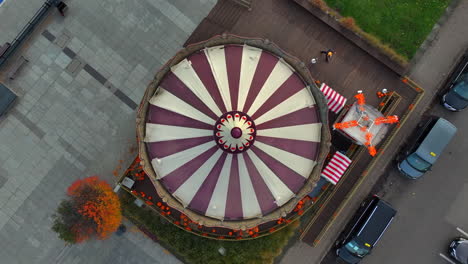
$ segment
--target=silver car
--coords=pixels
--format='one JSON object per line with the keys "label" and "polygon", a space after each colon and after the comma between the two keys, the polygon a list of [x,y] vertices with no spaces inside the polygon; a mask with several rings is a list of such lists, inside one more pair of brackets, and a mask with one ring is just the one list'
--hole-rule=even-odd
{"label": "silver car", "polygon": [[411,144],[407,146],[397,158],[398,163],[397,164],[398,170],[404,175],[411,179],[417,179],[422,176],[425,172],[429,171],[438,158],[454,136],[457,130],[455,126],[445,119],[438,117],[430,117],[427,121],[420,123],[419,127],[411,138]]}

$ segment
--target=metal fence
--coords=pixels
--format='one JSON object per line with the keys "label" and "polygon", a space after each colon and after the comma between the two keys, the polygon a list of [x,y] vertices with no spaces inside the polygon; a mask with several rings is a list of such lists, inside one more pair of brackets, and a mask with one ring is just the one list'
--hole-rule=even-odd
{"label": "metal fence", "polygon": [[5,64],[9,57],[11,57],[14,53],[22,44],[28,36],[32,33],[34,29],[43,19],[48,13],[50,9],[58,4],[61,0],[47,0],[35,14],[32,18],[23,28],[11,43],[7,50],[0,56],[0,68]]}

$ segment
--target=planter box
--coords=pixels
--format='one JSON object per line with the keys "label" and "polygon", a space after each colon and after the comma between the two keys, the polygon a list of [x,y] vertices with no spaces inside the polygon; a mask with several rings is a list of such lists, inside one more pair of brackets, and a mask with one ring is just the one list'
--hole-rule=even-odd
{"label": "planter box", "polygon": [[380,50],[367,42],[366,40],[362,38],[353,31],[341,25],[335,18],[330,16],[326,13],[311,3],[307,0],[291,0],[293,1],[305,9],[323,22],[330,26],[332,28],[337,31],[346,38],[365,51],[373,57],[389,68],[400,76],[404,76],[407,70],[407,66],[396,62],[390,58],[384,53]]}

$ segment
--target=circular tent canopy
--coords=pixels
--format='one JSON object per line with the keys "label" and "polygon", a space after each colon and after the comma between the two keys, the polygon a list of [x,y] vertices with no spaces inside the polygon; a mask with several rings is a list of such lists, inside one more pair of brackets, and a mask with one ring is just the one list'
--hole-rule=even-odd
{"label": "circular tent canopy", "polygon": [[192,53],[173,65],[158,81],[156,92],[148,96],[144,127],[143,155],[151,164],[149,175],[154,175],[153,182],[178,201],[182,212],[190,211],[210,219],[217,219],[224,223],[255,218],[261,219],[275,211],[292,200],[303,198],[297,195],[308,182],[309,192],[319,177],[309,178],[318,162],[322,146],[323,133],[321,112],[310,89],[290,64],[270,52],[248,45],[225,44],[202,49]]}

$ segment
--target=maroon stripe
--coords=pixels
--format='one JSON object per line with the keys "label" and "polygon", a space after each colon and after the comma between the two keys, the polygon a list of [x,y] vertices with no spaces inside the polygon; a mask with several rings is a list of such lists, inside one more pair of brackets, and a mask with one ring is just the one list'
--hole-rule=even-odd
{"label": "maroon stripe", "polygon": [[250,87],[249,92],[247,96],[243,111],[245,113],[247,113],[259,92],[270,75],[273,69],[277,63],[279,59],[271,54],[267,52],[263,51],[261,55]]}
{"label": "maroon stripe", "polygon": [[278,207],[272,194],[252,161],[248,155],[244,151],[243,155],[249,175],[256,195],[259,204],[263,215],[265,215],[272,211]]}
{"label": "maroon stripe", "polygon": [[297,193],[303,185],[306,179],[296,172],[272,157],[254,145],[250,148],[266,165],[266,166],[270,168],[278,177],[292,192]]}
{"label": "maroon stripe", "polygon": [[241,197],[240,180],[239,175],[238,160],[237,155],[233,155],[229,180],[227,198],[226,202],[225,215],[225,219],[230,220],[236,220],[243,219],[242,201]]}
{"label": "maroon stripe", "polygon": [[256,120],[255,119],[261,116],[282,102],[295,94],[300,91],[306,86],[296,74],[292,74],[263,104],[252,116],[252,119]]}
{"label": "maroon stripe", "polygon": [[207,150],[195,158],[191,160],[167,175],[160,180],[168,191],[171,193],[173,193],[197,170],[219,149],[218,146],[214,146]]}
{"label": "maroon stripe", "polygon": [[220,157],[217,162],[208,175],[195,195],[189,205],[189,208],[202,214],[205,215],[212,197],[215,188],[218,181],[219,177],[227,156],[227,152],[223,152],[223,153]]}
{"label": "maroon stripe", "polygon": [[206,56],[203,51],[199,52],[193,54],[188,58],[192,65],[192,67],[195,71],[200,79],[207,89],[207,90],[219,108],[223,113],[227,112],[226,107],[223,100],[211,70],[211,67]]}
{"label": "maroon stripe", "polygon": [[266,144],[300,156],[312,160],[316,160],[319,151],[320,143],[318,142],[313,142],[300,140],[288,139],[279,138],[263,136],[256,136],[256,141],[258,141]]}
{"label": "maroon stripe", "polygon": [[230,93],[232,109],[237,111],[238,103],[238,99],[239,87],[240,77],[242,58],[243,47],[235,45],[225,46],[225,54],[227,71]]}
{"label": "maroon stripe", "polygon": [[205,143],[214,140],[212,136],[206,136],[204,137],[188,138],[184,139],[172,140],[146,143],[147,148],[151,160],[155,158],[162,158],[185,150]]}
{"label": "maroon stripe", "polygon": [[319,116],[316,109],[315,106],[311,107],[307,107],[285,115],[260,124],[256,126],[257,130],[275,128],[291,126],[307,124],[319,123]]}
{"label": "maroon stripe", "polygon": [[208,116],[209,116],[215,120],[219,117],[194,94],[173,72],[168,72],[162,81],[160,86],[174,95]]}
{"label": "maroon stripe", "polygon": [[147,123],[159,124],[175,126],[212,130],[214,125],[210,125],[205,123],[183,115],[151,104],[149,104],[149,108],[147,117],[148,117]]}

